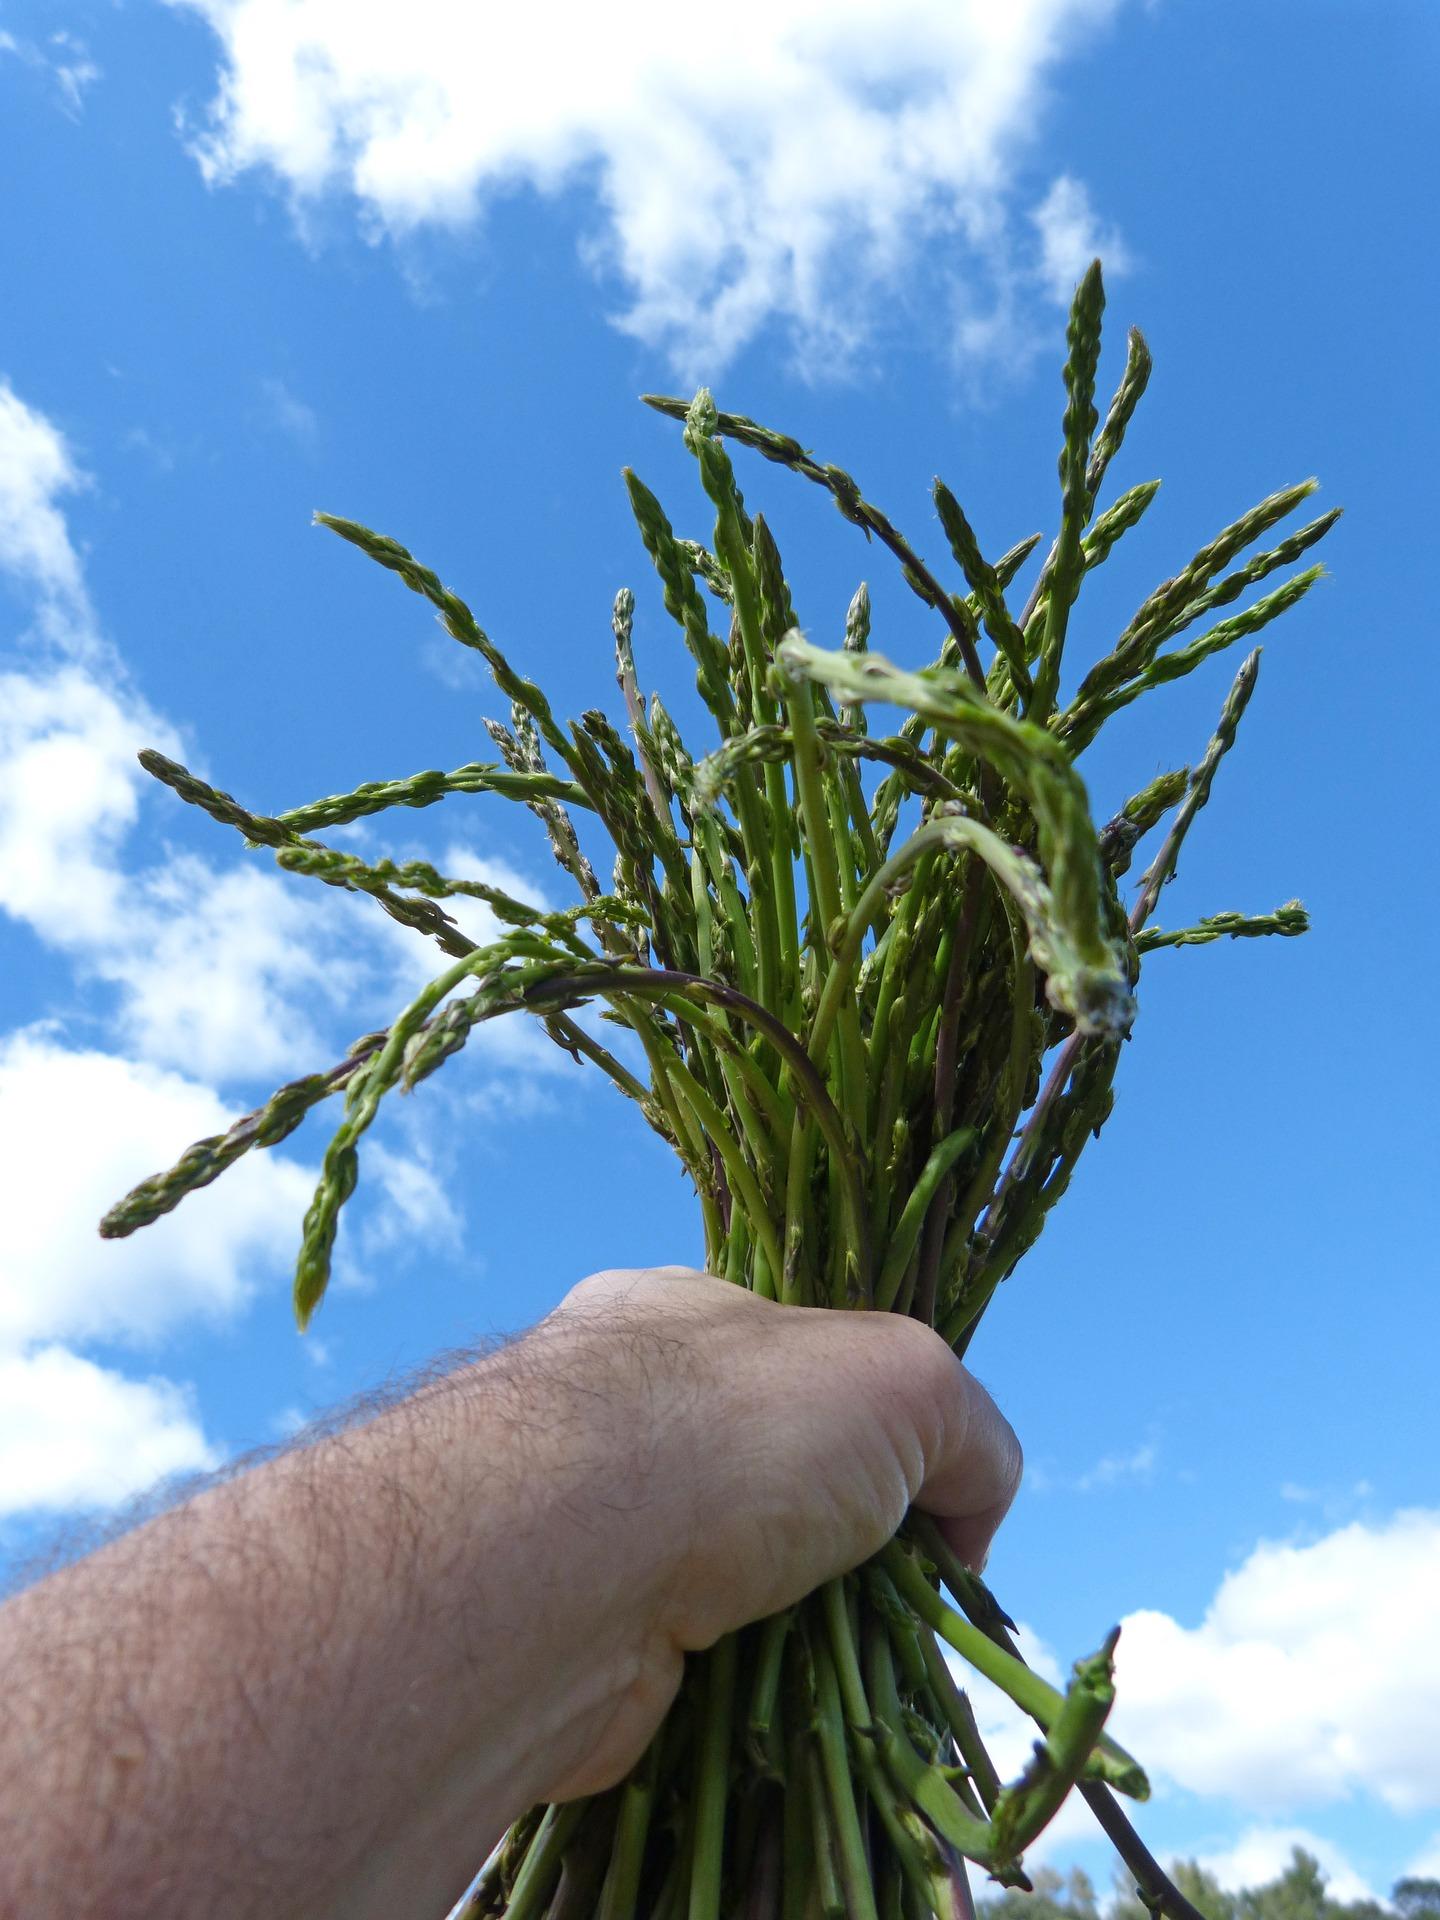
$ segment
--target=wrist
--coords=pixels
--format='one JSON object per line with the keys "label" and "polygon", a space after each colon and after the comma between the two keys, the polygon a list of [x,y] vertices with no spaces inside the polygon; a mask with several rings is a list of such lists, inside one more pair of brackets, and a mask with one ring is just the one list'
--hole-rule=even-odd
{"label": "wrist", "polygon": [[463,1368],[442,1385],[453,1473],[446,1473],[473,1577],[465,1582],[466,1640],[506,1644],[484,1660],[489,1685],[482,1739],[507,1756],[508,1818],[541,1799],[566,1799],[608,1787],[633,1762],[679,1685],[684,1663],[673,1633],[673,1597],[691,1557],[695,1507],[690,1435],[677,1395],[689,1370],[671,1340],[664,1350],[640,1317],[570,1302],[512,1346]]}

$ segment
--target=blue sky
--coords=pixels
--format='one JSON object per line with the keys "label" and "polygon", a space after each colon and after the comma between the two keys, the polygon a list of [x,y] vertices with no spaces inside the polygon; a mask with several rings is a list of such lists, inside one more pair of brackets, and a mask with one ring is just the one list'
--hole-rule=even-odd
{"label": "blue sky", "polygon": [[[1155,956],[1113,1121],[971,1355],[1025,1439],[1031,1477],[992,1562],[997,1588],[1062,1663],[1125,1618],[1120,1726],[1155,1766],[1150,1841],[1257,1879],[1309,1834],[1344,1892],[1440,1864],[1440,1660],[1428,1623],[1440,1568],[1431,1055],[1424,960],[1436,941],[1430,729],[1437,668],[1421,611],[1434,509],[1437,146],[1430,118],[1440,26],[1427,7],[1026,0],[1026,5],[738,6],[690,22],[638,4],[597,34],[583,9],[518,20],[413,0],[400,45],[375,7],[318,0],[8,0],[0,9],[5,195],[0,316],[0,1144],[12,1183],[0,1277],[0,1552],[13,1564],[167,1472],[218,1463],[436,1352],[529,1323],[590,1269],[699,1258],[698,1212],[658,1142],[533,1036],[488,1036],[383,1127],[342,1241],[341,1279],[304,1341],[289,1321],[288,1265],[327,1123],[323,1118],[124,1247],[100,1244],[91,1223],[127,1184],[387,1017],[432,967],[424,945],[245,852],[134,769],[134,750],[159,744],[264,811],[380,777],[486,757],[494,693],[399,585],[308,522],[317,506],[390,531],[435,566],[566,712],[615,703],[607,612],[617,586],[635,585],[642,673],[686,712],[686,681],[618,481],[633,463],[693,534],[706,523],[679,439],[635,395],[698,384],[847,465],[932,558],[943,551],[926,488],[942,472],[993,552],[1054,519],[1064,295],[1095,246],[1109,265],[1107,377],[1137,322],[1158,364],[1114,483],[1163,476],[1161,497],[1088,596],[1080,644],[1097,652],[1152,585],[1260,494],[1312,472],[1347,513],[1324,552],[1332,577],[1268,637],[1259,692],[1161,918],[1305,900],[1313,934]],[[922,611],[817,494],[762,466],[745,483],[779,531],[807,632],[832,644],[857,579],[872,581],[878,646],[914,662],[935,650]],[[565,897],[533,821],[479,797],[371,822],[357,848],[434,855]],[[1204,745],[1228,677],[1219,662],[1127,714],[1085,764],[1097,814]],[[1068,1816],[1052,1847],[1106,1878],[1105,1853]]]}

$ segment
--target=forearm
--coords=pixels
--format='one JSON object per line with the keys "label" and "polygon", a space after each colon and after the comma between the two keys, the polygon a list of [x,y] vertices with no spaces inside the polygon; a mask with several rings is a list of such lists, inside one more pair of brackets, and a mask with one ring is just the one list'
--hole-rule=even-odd
{"label": "forearm", "polygon": [[367,1423],[286,1455],[165,1515],[14,1600],[0,1614],[0,1665],[7,1677],[0,1768],[0,1906],[32,1916],[287,1916],[443,1914],[508,1820],[569,1776],[584,1791],[586,1762],[604,1728],[675,1684],[680,1661],[656,1623],[678,1531],[645,1471],[644,1407],[618,1404],[573,1347],[540,1329],[517,1346],[458,1373]]}
{"label": "forearm", "polygon": [[684,1654],[786,1606],[881,1549],[915,1501],[936,1517],[955,1551],[978,1565],[1019,1481],[1019,1447],[991,1401],[933,1332],[906,1316],[782,1307],[710,1276],[663,1269],[593,1276],[522,1342],[355,1426],[210,1490],[0,1608],[0,1912],[38,1920],[352,1920],[441,1919],[506,1823],[538,1800],[567,1800],[615,1784],[639,1758],[680,1683]]}

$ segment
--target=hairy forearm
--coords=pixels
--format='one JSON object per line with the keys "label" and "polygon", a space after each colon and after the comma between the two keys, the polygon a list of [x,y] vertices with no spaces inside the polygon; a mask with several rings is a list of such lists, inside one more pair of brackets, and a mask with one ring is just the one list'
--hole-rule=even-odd
{"label": "hairy forearm", "polygon": [[787,1605],[880,1550],[914,1501],[935,1517],[956,1552],[978,1566],[1019,1481],[1019,1448],[993,1403],[934,1333],[907,1316],[782,1307],[710,1276],[660,1269],[591,1276],[532,1334],[377,1415],[204,1493],[0,1607],[0,1915],[37,1920],[382,1920],[441,1920],[507,1822],[540,1800],[566,1800],[614,1785],[639,1758],[680,1683],[684,1654]]}
{"label": "hairy forearm", "polygon": [[652,1474],[653,1439],[630,1379],[618,1397],[581,1343],[541,1328],[514,1347],[470,1365],[364,1424],[300,1448],[163,1515],[0,1609],[0,1669],[7,1675],[0,1735],[0,1910],[43,1916],[268,1916],[444,1914],[507,1821],[559,1785],[586,1791],[585,1764],[607,1726],[674,1685],[680,1659],[657,1626],[683,1523]]}

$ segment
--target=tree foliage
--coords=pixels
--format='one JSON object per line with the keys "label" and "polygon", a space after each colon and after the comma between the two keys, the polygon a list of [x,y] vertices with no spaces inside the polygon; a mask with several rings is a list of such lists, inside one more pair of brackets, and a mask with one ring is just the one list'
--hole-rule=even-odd
{"label": "tree foliage", "polygon": [[[1215,1876],[1196,1861],[1176,1861],[1171,1868],[1172,1882],[1206,1920],[1397,1920],[1440,1920],[1440,1879],[1406,1877],[1394,1883],[1389,1904],[1373,1900],[1338,1901],[1327,1892],[1325,1873],[1316,1857],[1297,1846],[1286,1868],[1270,1882],[1236,1892],[1223,1888]],[[1038,1868],[1033,1875],[1033,1892],[1009,1889],[999,1897],[977,1903],[979,1920],[1101,1920],[1094,1887],[1084,1871],[1075,1867],[1066,1876],[1051,1868]],[[1151,1920],[1150,1910],[1130,1882],[1122,1874],[1102,1920]]]}

